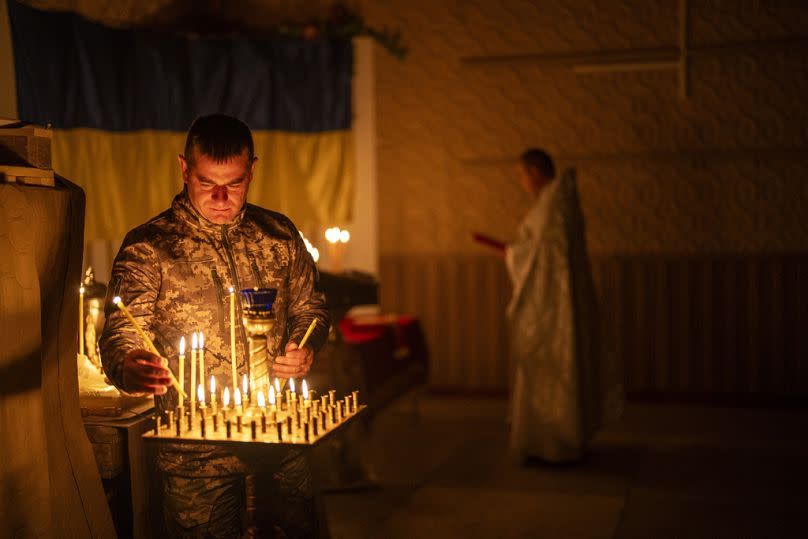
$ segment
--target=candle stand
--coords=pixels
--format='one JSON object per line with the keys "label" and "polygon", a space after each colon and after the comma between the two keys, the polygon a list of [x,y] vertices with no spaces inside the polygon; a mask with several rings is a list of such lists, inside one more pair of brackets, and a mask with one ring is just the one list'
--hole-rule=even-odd
{"label": "candle stand", "polygon": [[[154,429],[142,435],[145,441],[207,445],[222,445],[236,448],[245,446],[304,447],[317,445],[353,422],[366,411],[367,406],[358,404],[358,394],[354,391],[351,395],[324,406],[310,402],[303,406],[287,406],[273,410],[269,407],[251,406],[242,411],[235,407],[223,408],[214,415],[209,408],[199,409],[194,424],[189,424],[187,413],[183,415],[173,413],[156,416]],[[169,415],[174,423],[169,424]]]}

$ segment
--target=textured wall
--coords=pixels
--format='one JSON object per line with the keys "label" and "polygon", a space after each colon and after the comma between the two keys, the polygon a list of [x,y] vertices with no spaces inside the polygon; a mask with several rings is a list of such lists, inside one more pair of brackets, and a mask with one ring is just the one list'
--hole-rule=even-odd
{"label": "textured wall", "polygon": [[[525,146],[542,146],[578,171],[590,251],[604,261],[611,256],[713,257],[740,253],[754,258],[767,253],[802,252],[808,248],[808,221],[800,217],[808,198],[808,129],[808,32],[808,3],[795,1],[691,0],[688,4],[689,98],[679,98],[677,71],[577,74],[567,65],[541,57],[550,54],[600,53],[629,49],[675,49],[679,34],[678,3],[672,0],[441,1],[419,0],[361,3],[366,19],[401,29],[412,51],[403,63],[376,49],[380,240],[383,268],[404,262],[407,255],[432,255],[438,259],[482,252],[466,238],[471,229],[510,239],[526,205],[515,182],[514,159]],[[465,385],[461,376],[432,377],[436,385]],[[531,59],[495,58],[526,54],[538,56]],[[441,351],[438,336],[433,329],[432,342]],[[402,307],[394,300],[387,308]]]}
{"label": "textured wall", "polygon": [[[808,59],[806,46],[750,46],[712,53],[694,51],[689,72],[690,99],[679,99],[675,71],[577,75],[567,67],[525,62],[464,63],[466,57],[675,46],[678,27],[676,1],[659,1],[434,2],[425,0],[401,2],[367,2],[365,10],[368,20],[401,28],[412,51],[403,64],[380,50],[377,54],[381,247],[383,253],[469,251],[475,247],[457,238],[470,227],[482,227],[504,235],[511,233],[522,205],[509,159],[527,145],[542,146],[578,168],[585,212],[590,226],[590,248],[595,252],[640,252],[802,250],[808,245],[798,213],[808,194],[804,179],[807,160],[798,153],[808,148]],[[691,1],[689,39],[692,47],[794,37],[808,27],[808,4],[794,1],[726,2]]]}

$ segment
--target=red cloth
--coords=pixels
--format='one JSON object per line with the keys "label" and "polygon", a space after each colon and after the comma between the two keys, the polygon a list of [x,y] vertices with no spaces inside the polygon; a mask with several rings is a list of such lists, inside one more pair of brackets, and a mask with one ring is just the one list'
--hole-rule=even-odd
{"label": "red cloth", "polygon": [[401,342],[404,331],[417,322],[417,318],[410,315],[382,315],[378,316],[365,316],[356,318],[348,317],[343,318],[339,323],[340,330],[346,343],[355,344],[360,344],[381,338],[385,331],[391,329],[398,336],[396,345],[404,345],[407,343]]}

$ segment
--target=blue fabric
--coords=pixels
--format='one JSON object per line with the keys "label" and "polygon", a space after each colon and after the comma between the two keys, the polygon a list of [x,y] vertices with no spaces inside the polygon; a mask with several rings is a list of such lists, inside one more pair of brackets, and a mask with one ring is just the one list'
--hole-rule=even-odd
{"label": "blue fabric", "polygon": [[210,39],[172,36],[136,30],[114,29],[88,21],[74,14],[36,10],[12,0],[8,0],[15,62],[19,114],[22,119],[59,128],[87,127],[113,131],[148,129],[185,131],[197,115],[215,112],[230,114],[246,122],[252,129],[297,132],[317,132],[349,129],[351,124],[351,85],[353,52],[350,40],[306,40],[281,37],[265,40],[240,38]]}

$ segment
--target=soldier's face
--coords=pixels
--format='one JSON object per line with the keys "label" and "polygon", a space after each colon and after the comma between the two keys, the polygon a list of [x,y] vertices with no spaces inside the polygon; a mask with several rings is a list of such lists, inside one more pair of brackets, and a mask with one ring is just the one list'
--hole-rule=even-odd
{"label": "soldier's face", "polygon": [[246,148],[241,154],[223,162],[218,162],[194,149],[193,159],[189,162],[180,154],[179,159],[184,181],[186,185],[191,203],[206,219],[216,224],[225,224],[231,222],[245,203],[256,159],[250,162]]}

